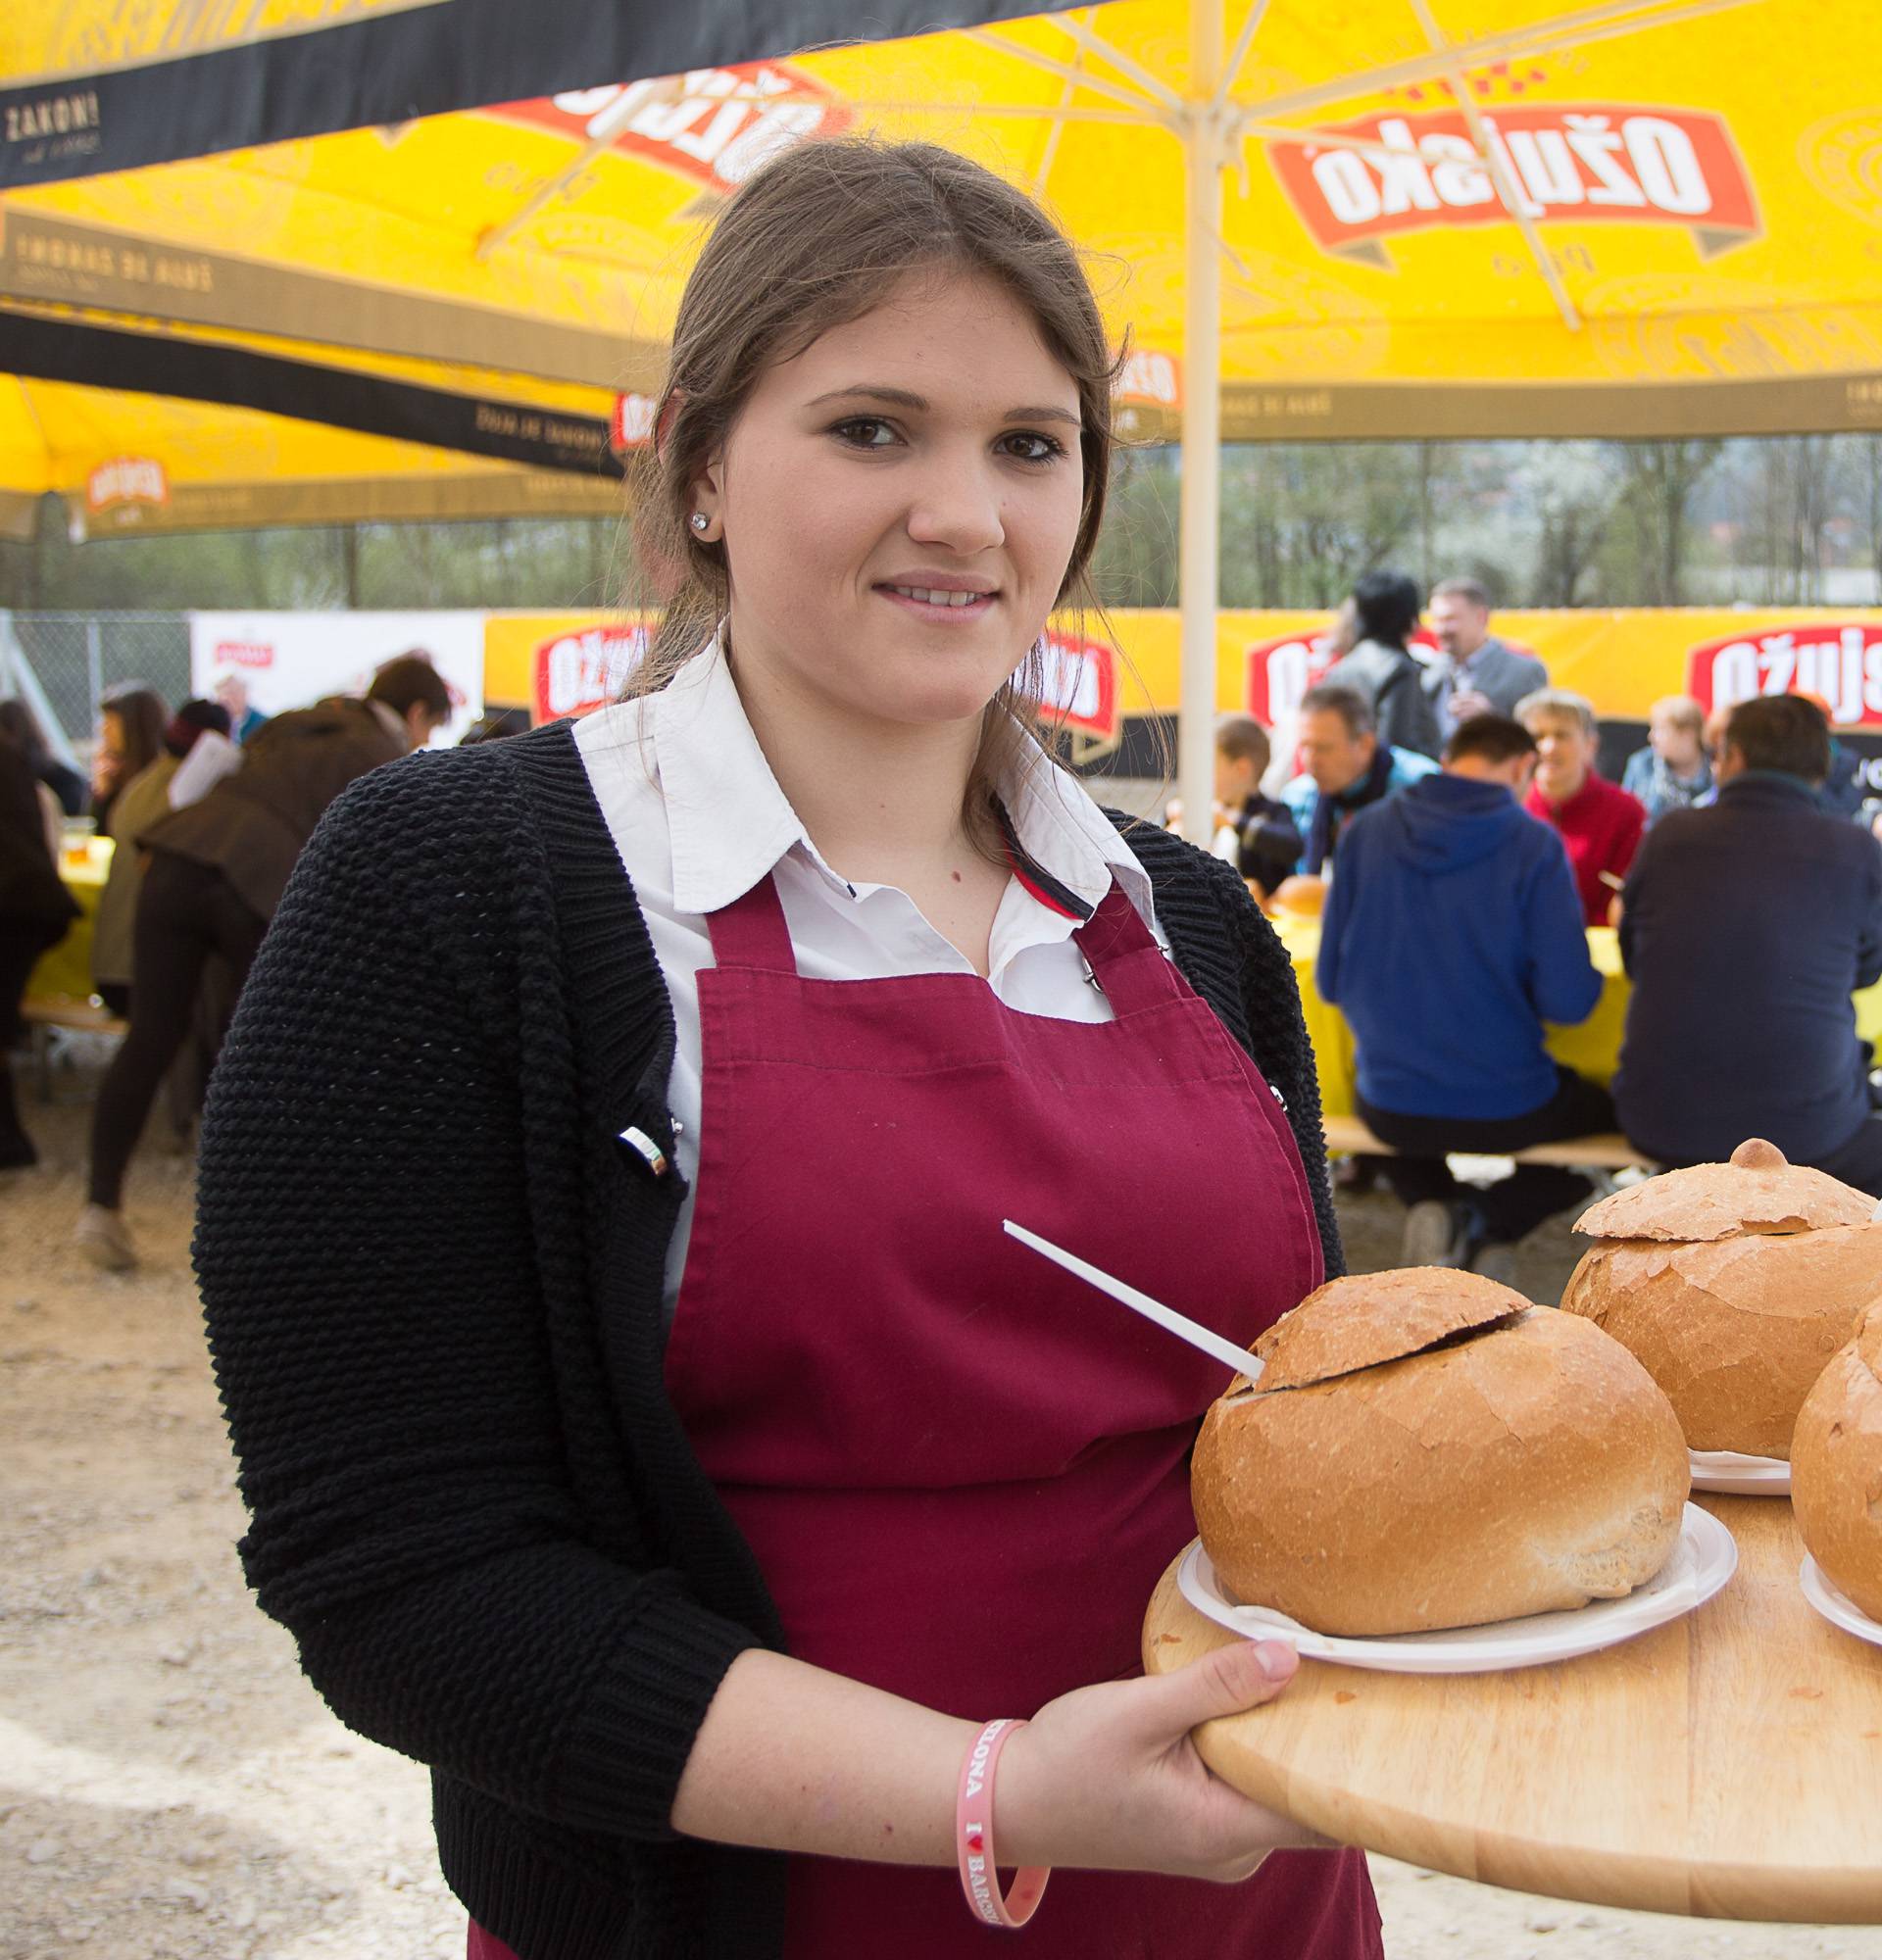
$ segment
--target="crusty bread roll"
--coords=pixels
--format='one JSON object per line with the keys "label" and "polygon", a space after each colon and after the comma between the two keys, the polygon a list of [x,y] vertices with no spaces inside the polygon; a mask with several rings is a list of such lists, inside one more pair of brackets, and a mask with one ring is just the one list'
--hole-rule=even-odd
{"label": "crusty bread roll", "polygon": [[1882,1308],[1868,1312],[1854,1340],[1836,1353],[1807,1396],[1797,1417],[1791,1457],[1793,1508],[1807,1548],[1832,1583],[1865,1615],[1882,1623]]}
{"label": "crusty bread roll", "polygon": [[1870,1223],[1874,1200],[1817,1170],[1789,1165],[1769,1144],[1752,1139],[1725,1164],[1703,1165],[1654,1178],[1602,1201],[1577,1220],[1577,1229],[1602,1239],[1577,1265],[1562,1295],[1562,1309],[1595,1321],[1638,1357],[1671,1400],[1692,1449],[1788,1458],[1798,1409],[1831,1356],[1850,1337],[1862,1310],[1882,1297],[1882,1224]]}
{"label": "crusty bread roll", "polygon": [[[1324,1634],[1388,1635],[1486,1623],[1622,1595],[1657,1574],[1676,1545],[1689,1481],[1685,1446],[1673,1411],[1641,1365],[1589,1322],[1529,1305],[1520,1296],[1469,1272],[1425,1268],[1330,1282],[1263,1336],[1265,1369],[1257,1388],[1233,1390],[1208,1411],[1193,1457],[1192,1501],[1201,1538],[1222,1586],[1241,1602],[1274,1608]],[[1397,1318],[1397,1342],[1381,1337]]]}

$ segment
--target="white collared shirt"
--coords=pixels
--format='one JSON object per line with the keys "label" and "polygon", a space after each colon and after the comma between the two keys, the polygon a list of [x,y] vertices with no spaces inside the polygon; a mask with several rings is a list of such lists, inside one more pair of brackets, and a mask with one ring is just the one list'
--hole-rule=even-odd
{"label": "white collared shirt", "polygon": [[[694,1184],[700,1155],[701,1044],[697,973],[715,962],[707,917],[773,874],[802,976],[855,981],[942,972],[974,975],[972,964],[896,886],[848,883],[818,853],[775,779],[750,725],[727,662],[715,641],[658,694],[598,710],[576,725],[573,740],[639,903],[673,1008],[677,1043],[669,1091],[679,1169]],[[1085,906],[1096,907],[1115,881],[1167,952],[1167,938],[1157,925],[1149,877],[1106,816],[1077,783],[1030,743],[1017,780],[1006,785],[1006,806],[1020,851]],[[1010,879],[992,927],[988,984],[1001,1002],[1017,1012],[1099,1023],[1113,1018],[1110,1004],[1092,985],[1072,935],[1078,922]],[[669,1251],[665,1301],[669,1316],[676,1302],[692,1219],[693,1194],[688,1191]]]}

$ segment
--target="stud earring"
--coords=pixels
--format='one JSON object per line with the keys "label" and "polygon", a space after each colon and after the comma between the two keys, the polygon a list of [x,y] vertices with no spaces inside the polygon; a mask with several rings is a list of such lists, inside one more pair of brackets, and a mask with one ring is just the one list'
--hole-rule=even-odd
{"label": "stud earring", "polygon": [[690,524],[696,532],[703,533],[708,529],[711,521],[708,515],[704,513],[696,512],[690,516]]}

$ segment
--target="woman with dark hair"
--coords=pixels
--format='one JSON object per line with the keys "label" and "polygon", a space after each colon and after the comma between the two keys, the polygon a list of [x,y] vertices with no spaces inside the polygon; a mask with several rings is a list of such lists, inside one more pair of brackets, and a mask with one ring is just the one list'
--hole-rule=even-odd
{"label": "woman with dark hair", "polygon": [[26,704],[14,696],[0,701],[0,738],[11,743],[24,758],[34,779],[45,784],[54,794],[65,816],[78,816],[84,808],[85,785],[82,775],[53,755],[37,720]]}
{"label": "woman with dark hair", "polygon": [[179,765],[205,731],[229,734],[230,718],[227,710],[214,701],[193,700],[183,703],[164,733],[159,757],[123,786],[114,808],[115,847],[93,925],[92,967],[94,989],[114,1013],[124,1018],[129,1014],[133,967],[133,925],[144,861],[141,835],[172,812],[171,789]]}
{"label": "woman with dark hair", "polygon": [[364,700],[338,697],[270,719],[243,750],[241,765],[196,802],[166,813],[139,832],[139,848],[148,851],[132,920],[133,990],[129,1030],[103,1080],[93,1114],[88,1197],[74,1236],[83,1253],[104,1270],[128,1271],[138,1260],[123,1212],[123,1188],[131,1157],[161,1082],[189,1034],[205,970],[216,959],[237,995],[304,846],[328,804],[353,779],[424,744],[451,713],[450,688],[428,659],[415,653],[380,666]]}
{"label": "woman with dark hair", "polygon": [[125,785],[159,758],[171,714],[162,697],[142,682],[127,682],[107,692],[101,699],[99,735],[91,769],[91,810],[98,835],[113,836],[112,817],[115,803]]}
{"label": "woman with dark hair", "polygon": [[1371,705],[1381,745],[1437,759],[1441,745],[1434,710],[1421,683],[1422,668],[1408,645],[1420,620],[1421,599],[1418,586],[1406,574],[1378,569],[1358,579],[1350,597],[1360,640],[1325,672],[1323,684],[1351,687]]}
{"label": "woman with dark hair", "polygon": [[205,1123],[196,1259],[252,1521],[248,1572],[341,1718],[433,1767],[438,1848],[479,1959],[956,1957],[985,1923],[1017,1923],[1060,1864],[1026,1945],[1038,1959],[1366,1960],[1381,1950],[1364,1866],[1212,1777],[1188,1738],[1198,1722],[1273,1697],[1296,1664],[1285,1643],[1246,1642],[1155,1681],[1138,1673],[1144,1604],[1192,1531],[1186,1455],[1225,1372],[1118,1311],[1002,1233],[1020,1218],[1245,1343],[1339,1267],[1312,1066],[1289,961],[1232,865],[1099,808],[1046,746],[1044,634],[1053,610],[1082,603],[1110,466],[1114,346],[1072,249],[1034,204],[985,169],[931,146],[831,140],[786,149],[728,201],[684,289],[637,517],[679,581],[626,698],[591,716],[378,771],[339,800],[303,859],[244,992]]}

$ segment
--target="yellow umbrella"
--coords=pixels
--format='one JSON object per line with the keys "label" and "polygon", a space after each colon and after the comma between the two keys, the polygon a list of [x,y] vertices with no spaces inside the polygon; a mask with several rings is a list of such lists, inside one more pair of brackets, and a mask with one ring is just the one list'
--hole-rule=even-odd
{"label": "yellow umbrella", "polygon": [[0,535],[31,536],[41,496],[60,495],[74,539],[203,529],[474,517],[612,515],[619,509],[619,485],[610,476],[516,466],[434,447],[356,434],[314,422],[223,406],[14,377],[0,377]]}
{"label": "yellow umbrella", "polygon": [[[1564,12],[1560,0],[1115,0],[1115,4],[915,39],[692,70],[663,82],[630,66],[588,70],[549,96],[467,59],[456,82],[515,100],[340,132],[290,89],[268,145],[115,174],[64,176],[46,154],[5,198],[6,249],[0,256],[0,366],[25,332],[58,330],[62,375],[158,387],[147,370],[239,349],[252,391],[294,390],[351,427],[410,436],[421,425],[520,461],[532,426],[594,432],[610,397],[648,391],[701,221],[773,145],[864,126],[949,142],[1040,192],[1095,257],[1111,318],[1136,338],[1127,401],[1140,434],[1183,436],[1183,701],[1179,773],[1190,808],[1207,807],[1216,583],[1216,454],[1221,437],[1660,435],[1882,427],[1882,116],[1873,105],[1882,24],[1874,0],[1612,0]],[[387,17],[330,31],[419,31],[481,12],[471,0],[337,11]],[[71,55],[38,70],[73,121],[99,76]],[[28,17],[101,23],[115,8],[25,0]],[[334,8],[281,3],[227,15],[322,24]],[[810,40],[780,1],[768,24],[773,48]],[[561,31],[561,9],[531,7],[546,44]],[[0,64],[0,115],[25,100]],[[225,11],[154,5],[139,18]]]}

